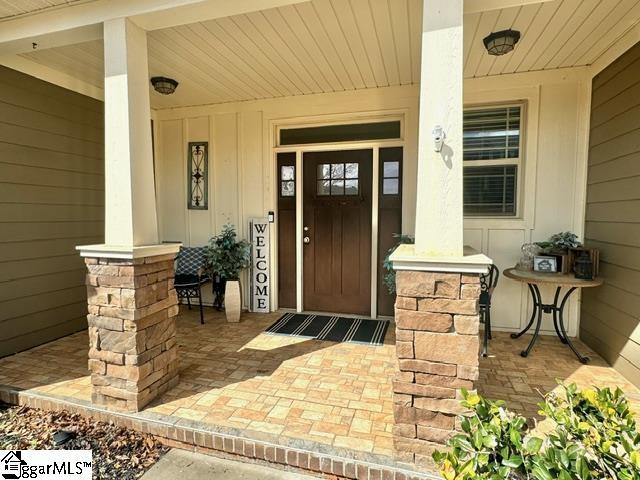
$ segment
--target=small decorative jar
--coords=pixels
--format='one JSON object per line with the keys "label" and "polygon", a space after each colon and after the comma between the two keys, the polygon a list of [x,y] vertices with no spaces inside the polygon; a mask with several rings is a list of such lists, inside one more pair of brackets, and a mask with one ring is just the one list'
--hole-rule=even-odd
{"label": "small decorative jar", "polygon": [[581,251],[575,260],[574,265],[575,278],[589,280],[593,280],[593,268],[594,266],[588,251]]}
{"label": "small decorative jar", "polygon": [[534,266],[534,258],[540,251],[540,247],[534,243],[527,243],[522,245],[521,250],[523,254],[518,263],[516,269],[521,270],[532,271]]}

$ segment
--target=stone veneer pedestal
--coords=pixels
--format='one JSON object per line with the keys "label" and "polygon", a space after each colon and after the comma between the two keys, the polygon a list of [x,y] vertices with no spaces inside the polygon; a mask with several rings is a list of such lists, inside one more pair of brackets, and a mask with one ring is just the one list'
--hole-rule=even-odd
{"label": "stone veneer pedestal", "polygon": [[118,410],[133,412],[138,411],[160,394],[178,383],[178,373],[175,317],[178,313],[177,295],[173,286],[175,253],[128,259],[92,257],[85,258],[87,269],[88,324],[90,344],[89,357],[89,367],[93,389],[92,400],[94,404]]}
{"label": "stone veneer pedestal", "polygon": [[397,460],[433,467],[431,455],[436,449],[444,450],[447,440],[453,436],[459,428],[458,416],[466,411],[460,404],[460,388],[473,390],[478,377],[479,351],[479,317],[480,275],[492,261],[483,255],[468,256],[457,259],[426,259],[417,257],[410,246],[401,246],[392,257],[396,271],[396,287],[397,297],[395,306],[396,348],[399,369],[393,382],[394,416],[393,438]]}

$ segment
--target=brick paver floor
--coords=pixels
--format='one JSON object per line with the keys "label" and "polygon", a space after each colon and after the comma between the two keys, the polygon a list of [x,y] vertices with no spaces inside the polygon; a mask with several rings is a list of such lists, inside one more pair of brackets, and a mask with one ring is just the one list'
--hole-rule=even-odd
{"label": "brick paver floor", "polygon": [[[393,328],[388,331],[384,346],[376,347],[267,335],[262,332],[279,317],[279,313],[267,315],[244,314],[240,324],[227,324],[222,314],[206,309],[206,325],[200,326],[197,310],[188,311],[183,308],[178,320],[178,337],[180,348],[180,384],[149,405],[147,411],[223,427],[281,436],[300,441],[311,440],[322,444],[381,455],[392,454],[392,428],[393,418],[391,381],[396,367]],[[529,339],[511,340],[507,333],[496,333],[490,344],[490,357],[481,361],[480,392],[491,398],[503,398],[515,410],[528,416],[535,415],[540,394],[556,387],[556,378],[585,385],[621,386],[637,408],[640,404],[640,392],[600,358],[578,341],[579,348],[591,356],[592,362],[586,366],[579,363],[568,349],[554,337],[542,337],[528,359],[520,358],[519,352]],[[0,384],[34,390],[41,393],[88,401],[91,391],[87,368],[87,332],[81,332],[0,360]]]}
{"label": "brick paver floor", "polygon": [[511,339],[509,333],[497,332],[489,343],[489,357],[480,359],[480,378],[478,384],[478,391],[489,398],[505,400],[511,409],[529,418],[540,420],[537,404],[542,400],[542,395],[553,390],[561,391],[556,380],[560,380],[566,384],[575,383],[583,388],[593,386],[614,388],[618,386],[624,391],[631,402],[636,417],[640,417],[640,391],[633,384],[611,367],[588,347],[578,340],[573,340],[574,344],[583,355],[589,356],[590,361],[586,366],[579,362],[567,345],[562,344],[556,336],[540,336],[533,350],[527,358],[520,357],[519,352],[525,349],[532,336],[526,335],[518,339]]}

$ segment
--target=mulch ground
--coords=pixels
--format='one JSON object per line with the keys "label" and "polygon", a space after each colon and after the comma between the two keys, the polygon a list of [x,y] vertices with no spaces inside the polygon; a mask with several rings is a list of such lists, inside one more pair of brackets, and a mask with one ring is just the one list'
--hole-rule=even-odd
{"label": "mulch ground", "polygon": [[[132,480],[141,477],[168,449],[159,443],[153,436],[113,425],[109,423],[100,422],[64,411],[58,412],[51,412],[25,407],[15,407],[0,403],[0,450],[54,449],[69,450],[92,449],[93,478],[101,480]],[[62,430],[72,432],[72,438],[62,445],[56,445],[53,438],[54,434]]]}

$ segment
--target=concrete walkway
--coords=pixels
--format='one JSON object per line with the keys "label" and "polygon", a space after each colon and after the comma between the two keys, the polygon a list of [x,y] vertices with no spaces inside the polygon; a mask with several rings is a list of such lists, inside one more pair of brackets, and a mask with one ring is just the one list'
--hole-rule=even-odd
{"label": "concrete walkway", "polygon": [[178,449],[172,449],[159,460],[148,472],[143,475],[142,480],[196,480],[205,479],[244,480],[315,480],[319,478],[253,464],[224,459]]}

